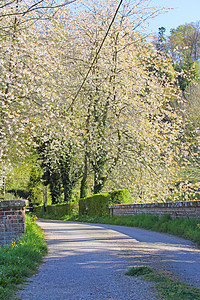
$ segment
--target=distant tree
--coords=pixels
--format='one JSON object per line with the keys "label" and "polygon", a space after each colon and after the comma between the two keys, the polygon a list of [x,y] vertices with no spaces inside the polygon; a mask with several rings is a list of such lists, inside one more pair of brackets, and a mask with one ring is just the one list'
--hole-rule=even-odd
{"label": "distant tree", "polygon": [[168,45],[171,55],[173,58],[173,60],[179,63],[183,63],[188,59],[192,59],[190,60],[194,62],[199,60],[200,58],[200,21],[196,22],[183,25],[179,25],[176,29],[171,29],[170,34],[168,37]]}
{"label": "distant tree", "polygon": [[173,60],[174,65],[174,69],[178,72],[178,80],[180,88],[184,92],[189,84],[193,82],[198,80],[199,75],[197,71],[197,65],[200,58],[200,21],[196,22],[178,26],[176,29],[171,29],[170,34],[168,37],[167,42],[168,53],[170,54]]}
{"label": "distant tree", "polygon": [[157,51],[161,54],[164,54],[165,53],[167,49],[166,44],[166,39],[165,35],[166,29],[165,27],[160,27],[158,30],[158,36],[155,42],[154,42],[156,46]]}
{"label": "distant tree", "polygon": [[186,101],[187,99],[186,111],[187,117],[190,121],[191,122],[193,135],[197,137],[199,141],[200,135],[200,85],[198,84],[192,84],[190,85],[189,85],[186,91]]}

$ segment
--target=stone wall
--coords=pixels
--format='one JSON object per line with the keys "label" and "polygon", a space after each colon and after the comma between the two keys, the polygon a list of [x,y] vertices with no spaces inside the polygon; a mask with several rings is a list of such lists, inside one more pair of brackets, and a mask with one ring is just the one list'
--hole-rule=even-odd
{"label": "stone wall", "polygon": [[189,202],[179,202],[157,203],[144,203],[132,204],[110,205],[109,207],[111,216],[121,216],[136,215],[144,213],[147,214],[159,215],[160,216],[167,214],[172,216],[173,217],[184,218],[189,217],[200,218],[200,201],[191,201]]}
{"label": "stone wall", "polygon": [[6,201],[2,200],[4,201],[0,201],[0,245],[5,245],[10,243],[14,240],[21,237],[22,235],[25,231],[25,206],[28,205],[28,201],[24,200],[10,200]]}

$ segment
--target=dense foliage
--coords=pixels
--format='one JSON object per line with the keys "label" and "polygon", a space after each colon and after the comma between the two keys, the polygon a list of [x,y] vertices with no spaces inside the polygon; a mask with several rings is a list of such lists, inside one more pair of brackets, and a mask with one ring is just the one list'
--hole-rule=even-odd
{"label": "dense foliage", "polygon": [[[144,21],[158,13],[158,9],[148,6],[148,0],[119,2],[115,0],[103,1],[70,1],[65,3],[57,1],[10,1],[4,0],[0,10],[1,45],[0,90],[2,100],[0,110],[0,163],[3,186],[7,175],[12,168],[25,160],[28,155],[34,156],[34,166],[30,172],[30,180],[27,187],[31,203],[47,202],[50,197],[52,203],[69,202],[73,199],[75,191],[81,197],[110,190],[128,188],[136,201],[166,201],[166,199],[178,199],[177,194],[183,191],[175,190],[177,182],[181,180],[181,170],[196,162],[195,168],[199,168],[198,128],[192,131],[193,140],[188,132],[192,121],[186,117],[184,100],[179,81],[180,72],[176,72],[175,63],[166,55],[161,55],[161,44],[158,52],[137,28],[144,26]],[[193,51],[191,57],[197,57],[198,53]],[[172,35],[179,33],[178,29]],[[182,64],[182,58],[177,61]],[[188,65],[189,61],[183,61]]]}
{"label": "dense foliage", "polygon": [[130,203],[130,192],[126,189],[122,189],[120,190],[116,190],[112,192],[108,193],[105,193],[95,194],[92,196],[85,198],[79,200],[79,214],[80,216],[84,215],[93,216],[104,216],[109,215],[109,205],[112,204],[117,204]]}
{"label": "dense foliage", "polygon": [[40,213],[38,214],[44,213],[48,215],[50,214],[55,216],[56,217],[61,217],[67,215],[71,215],[73,208],[74,205],[71,203],[64,203],[62,204],[51,205],[43,206],[38,206],[34,207],[34,213]]}

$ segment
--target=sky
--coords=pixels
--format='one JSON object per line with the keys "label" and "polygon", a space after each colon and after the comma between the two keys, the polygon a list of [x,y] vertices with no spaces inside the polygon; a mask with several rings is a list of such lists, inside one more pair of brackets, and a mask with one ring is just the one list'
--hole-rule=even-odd
{"label": "sky", "polygon": [[170,29],[175,28],[176,28],[180,25],[187,23],[195,22],[199,20],[200,20],[200,0],[152,0],[151,2],[151,6],[162,7],[167,7],[174,8],[174,9],[169,11],[168,13],[160,15],[154,19],[149,21],[149,30],[153,31],[154,32],[158,32],[158,28],[161,27],[165,27],[166,29],[166,33],[168,34],[170,33]]}

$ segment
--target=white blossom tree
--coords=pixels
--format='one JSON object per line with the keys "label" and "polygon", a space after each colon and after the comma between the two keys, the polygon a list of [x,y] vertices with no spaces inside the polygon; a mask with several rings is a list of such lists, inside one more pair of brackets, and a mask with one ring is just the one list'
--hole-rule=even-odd
{"label": "white blossom tree", "polygon": [[[76,66],[81,74],[88,74],[83,69],[88,66],[93,57],[96,57],[92,65],[90,74],[87,78],[78,94],[73,99],[73,114],[80,117],[77,125],[81,123],[79,131],[83,132],[85,155],[85,174],[92,170],[94,177],[94,192],[99,192],[109,180],[113,171],[116,183],[115,187],[119,185],[119,181],[128,165],[129,170],[137,180],[131,178],[132,185],[140,187],[144,186],[148,189],[147,198],[154,198],[162,193],[168,194],[168,187],[171,176],[177,167],[176,161],[180,155],[179,146],[179,138],[183,131],[181,127],[182,121],[171,104],[176,101],[180,101],[179,92],[173,81],[174,76],[173,71],[169,62],[154,59],[154,71],[149,71],[149,58],[156,56],[152,47],[142,42],[143,37],[132,29],[136,21],[133,17],[128,20],[129,6],[123,7],[122,12],[116,19],[115,24],[109,32],[100,53],[97,52],[105,34],[110,18],[113,14],[111,6],[103,9],[95,5],[90,13],[84,12],[79,15],[79,33],[82,49],[79,65]],[[123,186],[130,185],[126,177],[123,181]],[[144,192],[140,198],[146,197]],[[155,191],[156,182],[157,186]]]}
{"label": "white blossom tree", "polygon": [[[144,5],[149,1],[119,1],[111,0],[106,2],[100,1],[81,2],[75,0],[73,8],[69,5],[55,11],[47,6],[43,9],[39,1],[35,2],[34,9],[22,8],[22,3],[16,1],[20,14],[16,10],[12,12],[12,22],[17,26],[10,26],[10,17],[7,12],[1,15],[2,28],[9,28],[8,32],[2,34],[2,67],[1,78],[3,83],[1,90],[3,101],[1,112],[1,147],[8,157],[7,145],[12,145],[11,138],[16,145],[17,139],[23,145],[37,140],[36,147],[45,143],[49,144],[42,155],[43,167],[51,164],[52,169],[57,168],[63,175],[63,189],[67,179],[73,189],[73,182],[81,180],[81,195],[84,196],[84,189],[88,181],[92,186],[92,190],[96,193],[104,189],[120,187],[128,187],[139,201],[160,199],[165,200],[169,193],[169,187],[177,172],[181,156],[185,155],[180,138],[183,133],[183,124],[181,115],[174,104],[180,102],[180,95],[174,81],[175,75],[170,63],[164,58],[158,57],[152,45],[146,42],[142,33],[136,30],[149,18],[160,12],[155,9]],[[56,2],[49,2],[56,7]],[[5,4],[3,10],[7,9]]]}
{"label": "white blossom tree", "polygon": [[[45,27],[51,20],[56,12],[71,2],[43,1],[26,1],[16,0],[12,1],[6,0],[2,0],[0,6],[0,49],[1,53],[0,76],[0,93],[1,97],[0,118],[0,156],[1,174],[7,169],[10,159],[14,157],[23,155],[27,150],[27,144],[30,144],[31,135],[36,123],[40,122],[41,118],[44,114],[44,109],[43,102],[44,98],[43,81],[44,76],[40,71],[41,67],[37,49],[41,45],[42,37],[42,33]],[[50,96],[45,92],[45,98]]]}

